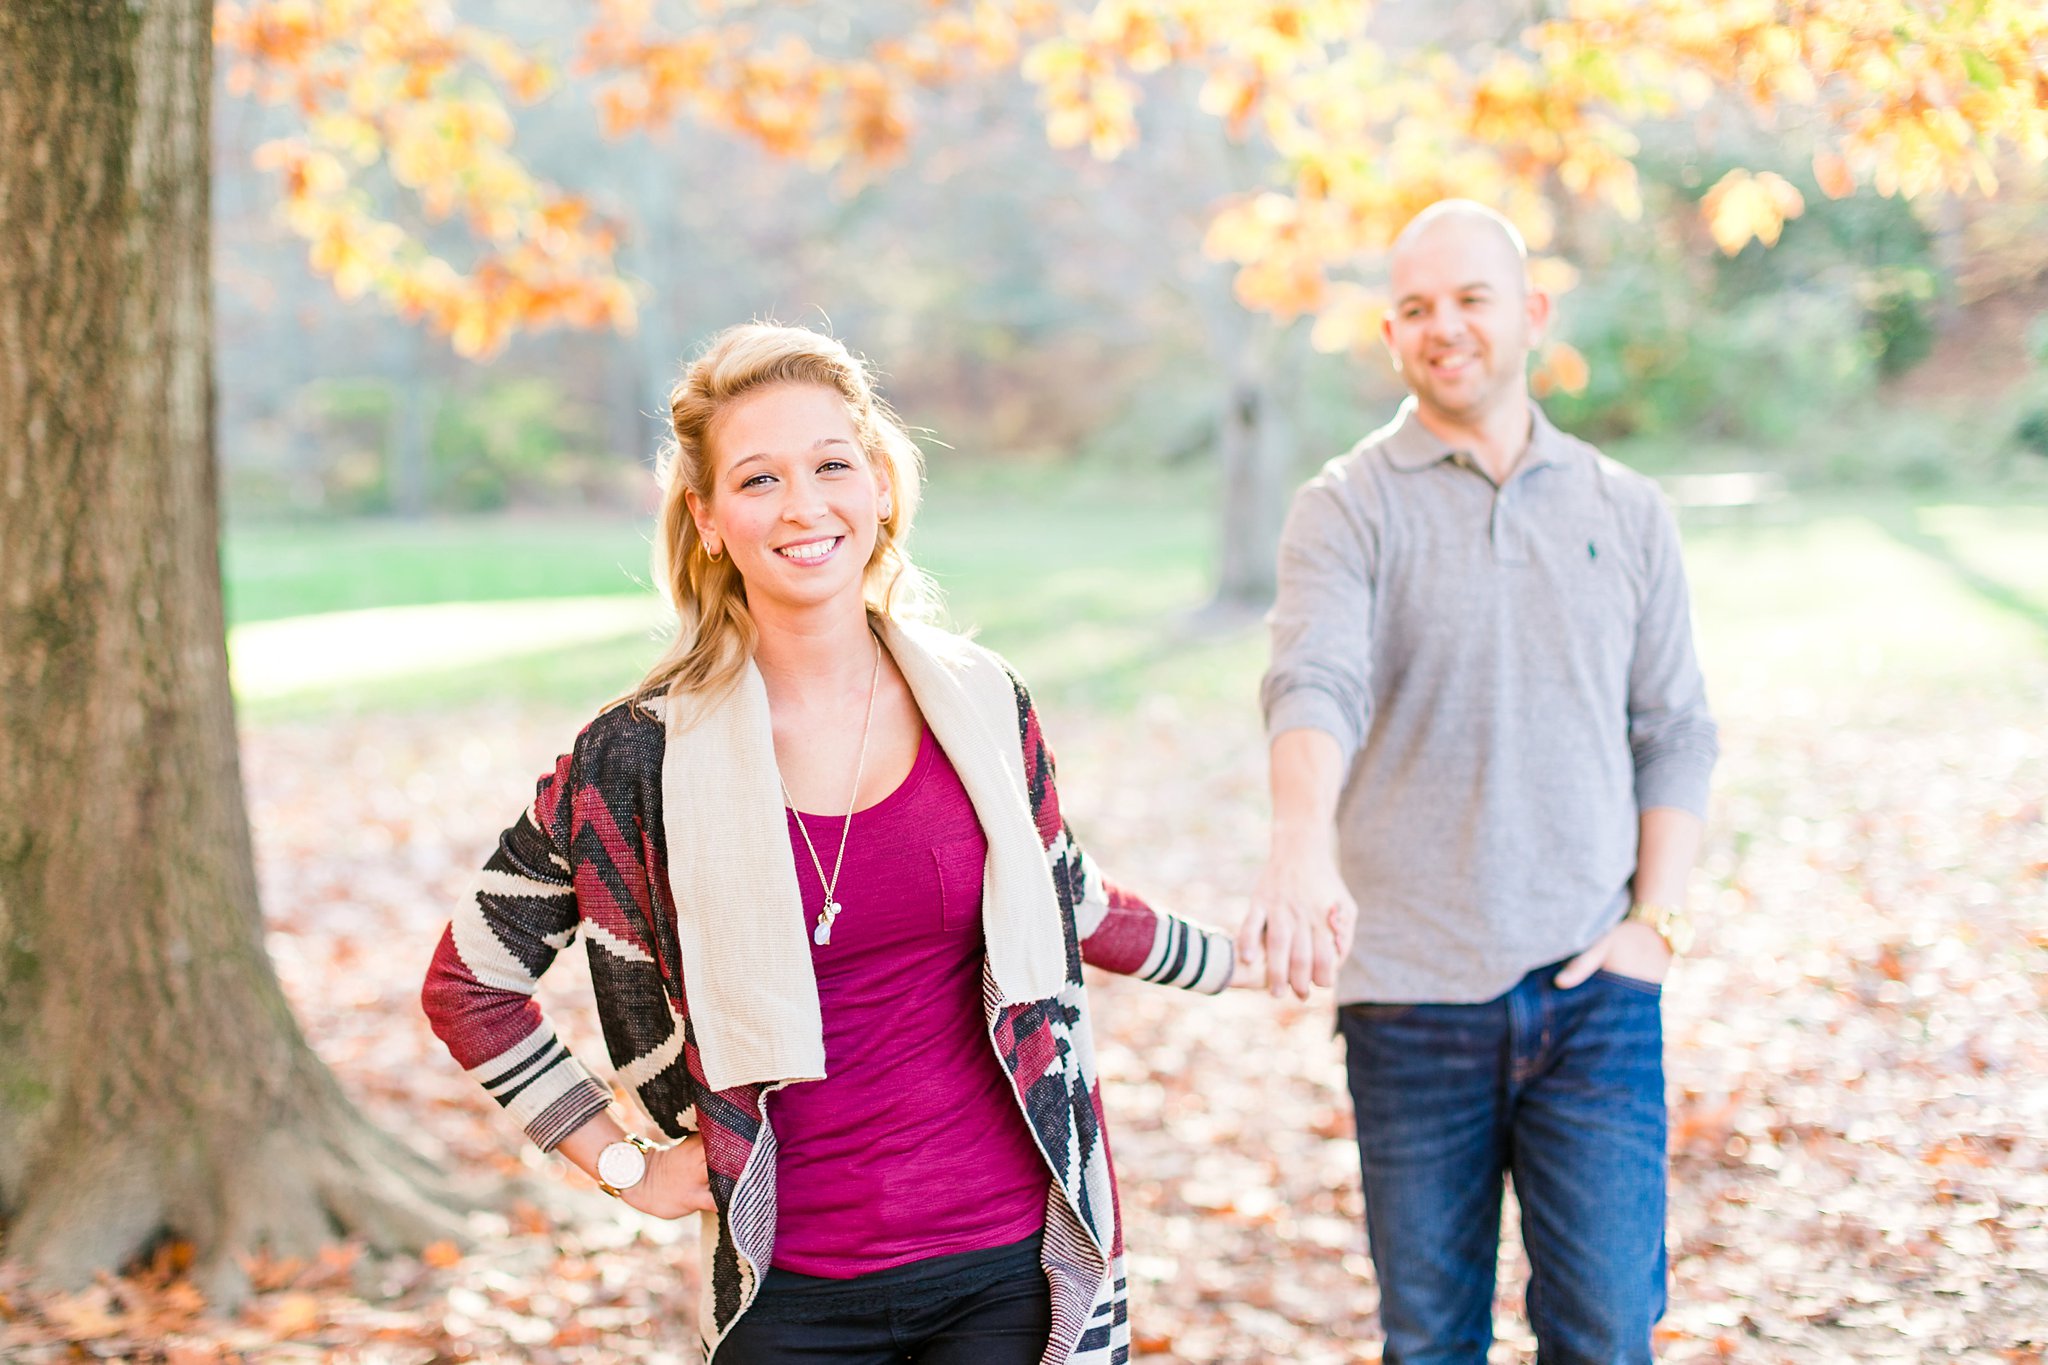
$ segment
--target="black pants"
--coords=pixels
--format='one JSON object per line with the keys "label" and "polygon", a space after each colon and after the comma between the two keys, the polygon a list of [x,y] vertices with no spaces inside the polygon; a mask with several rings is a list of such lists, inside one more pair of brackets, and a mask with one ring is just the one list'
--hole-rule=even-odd
{"label": "black pants", "polygon": [[1038,1259],[1038,1236],[1012,1247],[940,1257],[847,1280],[829,1280],[773,1269],[764,1277],[761,1294],[716,1350],[716,1365],[772,1365],[776,1362],[807,1362],[813,1365],[1038,1365],[1051,1328],[1049,1289]]}

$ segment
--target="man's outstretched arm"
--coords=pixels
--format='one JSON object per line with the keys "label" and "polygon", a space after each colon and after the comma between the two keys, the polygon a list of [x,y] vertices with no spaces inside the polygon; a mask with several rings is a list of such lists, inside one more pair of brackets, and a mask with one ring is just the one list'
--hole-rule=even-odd
{"label": "man's outstretched arm", "polygon": [[1264,957],[1268,988],[1277,998],[1289,988],[1306,1000],[1311,986],[1332,985],[1337,964],[1348,950],[1358,911],[1339,872],[1334,820],[1346,762],[1338,739],[1320,729],[1300,728],[1278,732],[1270,745],[1271,831],[1268,858],[1237,939],[1240,961],[1249,967]]}

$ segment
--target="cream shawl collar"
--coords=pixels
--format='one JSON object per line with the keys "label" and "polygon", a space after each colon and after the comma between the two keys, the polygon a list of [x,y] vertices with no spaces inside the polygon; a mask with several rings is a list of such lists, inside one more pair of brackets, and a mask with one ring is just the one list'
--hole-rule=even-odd
{"label": "cream shawl collar", "polygon": [[[827,1071],[818,994],[778,778],[765,685],[750,659],[737,686],[717,706],[685,729],[675,708],[668,709],[662,779],[663,824],[691,1027],[710,1089],[823,1078]],[[1066,955],[1056,892],[1029,801],[1013,682],[999,658],[979,646],[936,629],[883,621],[881,635],[931,729],[962,780],[990,846],[983,885],[988,964],[1004,1004],[1053,997],[1065,981]],[[847,931],[856,930],[858,900],[850,892]]]}

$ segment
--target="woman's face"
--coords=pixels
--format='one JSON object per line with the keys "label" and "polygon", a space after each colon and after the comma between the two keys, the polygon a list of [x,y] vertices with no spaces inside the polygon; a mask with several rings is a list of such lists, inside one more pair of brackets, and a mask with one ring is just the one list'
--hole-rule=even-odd
{"label": "woman's face", "polygon": [[819,385],[792,383],[759,389],[730,404],[711,428],[707,441],[713,476],[709,498],[688,494],[689,507],[708,549],[730,555],[745,584],[750,607],[807,610],[842,599],[861,603],[864,570],[875,548],[882,504],[888,495],[883,476],[862,449],[850,410],[836,391]]}

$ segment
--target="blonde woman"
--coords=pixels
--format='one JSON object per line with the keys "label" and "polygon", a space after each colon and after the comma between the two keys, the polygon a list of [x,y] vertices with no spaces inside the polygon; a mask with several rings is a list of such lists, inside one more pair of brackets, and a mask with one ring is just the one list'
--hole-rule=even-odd
{"label": "blonde woman", "polygon": [[[1096,1077],[1082,962],[1206,993],[1230,982],[1230,938],[1153,909],[1101,880],[1062,821],[1049,753],[1027,691],[995,654],[922,623],[929,587],[905,550],[921,484],[918,452],[841,343],[804,329],[748,324],[719,334],[676,386],[655,567],[681,618],[675,645],[632,694],[586,727],[488,863],[479,892],[445,933],[423,992],[426,1011],[449,1049],[544,1149],[556,1149],[633,1207],[663,1218],[706,1211],[702,1344],[718,1365],[792,1361],[995,1365],[1122,1361],[1128,1354],[1122,1236]],[[567,1052],[530,997],[537,977],[576,933],[584,935],[611,1062],[668,1142],[652,1146],[611,1116],[609,1091]]]}

